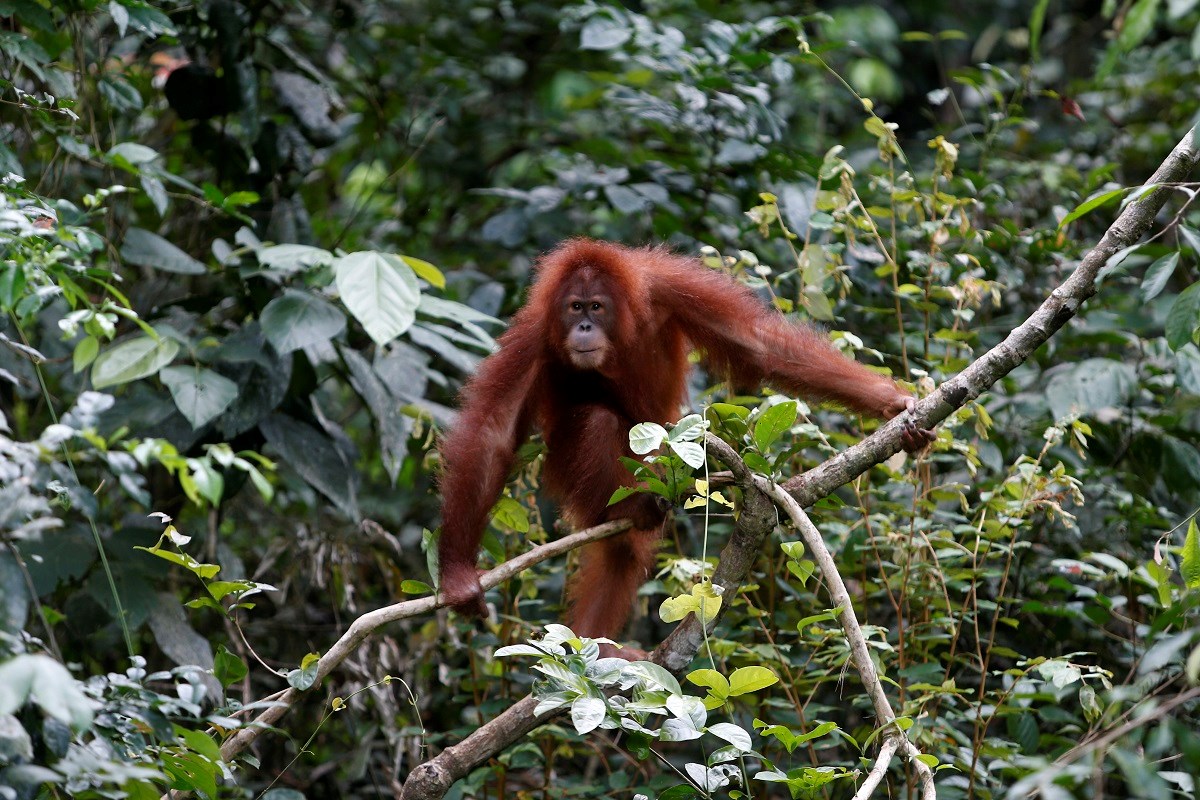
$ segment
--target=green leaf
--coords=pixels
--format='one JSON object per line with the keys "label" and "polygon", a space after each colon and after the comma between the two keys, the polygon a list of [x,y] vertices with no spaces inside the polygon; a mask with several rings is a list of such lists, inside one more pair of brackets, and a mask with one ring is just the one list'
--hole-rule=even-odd
{"label": "green leaf", "polygon": [[710,689],[712,693],[721,697],[728,696],[730,685],[727,679],[718,671],[711,669],[697,669],[689,673],[686,678],[692,684]]}
{"label": "green leaf", "polygon": [[494,657],[503,657],[527,655],[541,658],[547,654],[532,645],[524,644],[516,644],[499,648],[493,652]]}
{"label": "green leaf", "polygon": [[259,262],[270,269],[288,273],[292,273],[314,267],[333,263],[333,254],[326,250],[308,245],[294,244],[280,244],[261,248],[255,254]]}
{"label": "green leaf", "polygon": [[1131,191],[1132,187],[1122,187],[1113,190],[1103,191],[1093,195],[1079,205],[1062,219],[1057,227],[1061,229],[1077,219]]}
{"label": "green leaf", "polygon": [[1186,585],[1190,589],[1200,588],[1200,535],[1197,530],[1197,523],[1194,517],[1189,524],[1181,556],[1181,573]]}
{"label": "green leaf", "polygon": [[1179,251],[1174,251],[1156,260],[1147,269],[1141,285],[1141,296],[1143,301],[1148,301],[1159,295],[1174,272],[1179,261]]}
{"label": "green leaf", "polygon": [[0,264],[0,308],[12,309],[23,295],[26,282],[26,275],[23,266],[15,263]]}
{"label": "green leaf", "polygon": [[1039,49],[1041,34],[1043,30],[1045,14],[1050,0],[1037,0],[1030,17],[1029,28],[1029,48],[1031,61],[1035,63],[1039,60]]}
{"label": "green leaf", "polygon": [[227,650],[224,646],[220,644],[214,658],[214,674],[223,687],[227,687],[243,679],[248,673],[248,668],[241,658]]}
{"label": "green leaf", "polygon": [[169,203],[169,199],[163,182],[158,178],[148,174],[144,174],[140,176],[139,181],[143,189],[147,196],[151,201],[156,211],[161,218],[165,214]]}
{"label": "green leaf", "polygon": [[610,50],[618,47],[630,39],[633,33],[631,26],[623,20],[619,20],[607,15],[602,12],[592,16],[583,26],[580,33],[580,48],[586,50]]}
{"label": "green leaf", "polygon": [[89,335],[80,340],[74,349],[73,354],[73,371],[77,373],[88,367],[96,358],[99,352],[99,340],[94,336]]}
{"label": "green leaf", "polygon": [[1079,668],[1065,661],[1059,660],[1051,660],[1041,664],[1036,668],[1040,674],[1058,688],[1062,688],[1080,680],[1082,676]]}
{"label": "green leaf", "polygon": [[198,504],[201,497],[215,507],[219,504],[223,496],[224,486],[224,479],[221,473],[210,463],[206,460],[195,458],[186,459],[193,490],[189,493],[189,498]]}
{"label": "green leaf", "polygon": [[1136,376],[1131,365],[1113,359],[1094,358],[1081,361],[1069,368],[1060,370],[1046,383],[1044,390],[1052,412],[1057,420],[1071,414],[1088,414],[1104,408],[1119,406],[1126,402],[1137,387]]}
{"label": "green leaf", "polygon": [[124,168],[135,167],[152,162],[159,157],[159,153],[150,147],[134,142],[122,142],[114,146],[108,151],[107,156],[112,162]]}
{"label": "green leaf", "polygon": [[121,249],[122,258],[128,263],[178,274],[203,274],[207,271],[204,265],[162,237],[149,231],[139,228],[129,228],[126,232]]}
{"label": "green leaf", "polygon": [[683,619],[689,614],[695,612],[699,609],[699,602],[690,595],[683,595],[665,599],[660,605],[659,614],[661,619],[667,623],[677,622]]}
{"label": "green leaf", "polygon": [[312,486],[334,502],[345,515],[354,520],[359,518],[356,493],[358,473],[344,460],[344,456],[327,434],[305,423],[280,413],[275,413],[259,423],[260,428],[272,448]]}
{"label": "green leaf", "polygon": [[1153,29],[1160,0],[1138,0],[1124,17],[1124,21],[1115,43],[1120,52],[1127,53],[1139,45],[1143,43]]}
{"label": "green leaf", "polygon": [[693,586],[689,594],[671,598],[664,600],[660,607],[660,615],[664,622],[676,622],[683,619],[690,613],[696,613],[702,623],[706,624],[715,617],[722,605],[722,598],[717,594],[710,583],[704,582]]}
{"label": "green leaf", "polygon": [[421,581],[413,580],[403,580],[400,586],[400,590],[405,594],[420,595],[432,594],[434,590],[431,586]]}
{"label": "green leaf", "polygon": [[1200,395],[1200,349],[1195,344],[1187,343],[1175,353],[1175,367],[1176,383],[1179,388],[1192,395]]}
{"label": "green leaf", "polygon": [[143,551],[158,557],[171,563],[184,568],[203,580],[208,580],[216,576],[220,570],[220,566],[216,564],[210,564],[199,562],[188,554],[161,548],[157,546],[151,547],[135,546],[134,549]]}
{"label": "green leaf", "polygon": [[232,593],[237,592],[245,592],[256,587],[254,583],[247,581],[211,581],[206,584],[206,588],[211,596],[213,600],[219,600]]}
{"label": "green leaf", "polygon": [[630,430],[629,439],[630,448],[635,454],[644,455],[657,449],[667,437],[667,430],[657,423],[650,422],[648,423],[638,423]]}
{"label": "green leaf", "polygon": [[814,739],[822,737],[834,730],[838,729],[838,725],[833,722],[825,722],[820,724],[810,731],[804,734],[797,736],[795,740],[796,745],[804,743]]}
{"label": "green leaf", "polygon": [[300,668],[291,670],[288,674],[287,679],[289,685],[301,691],[307,690],[315,683],[320,656],[316,653],[309,653],[303,658]]}
{"label": "green leaf", "polygon": [[668,442],[697,441],[703,436],[705,429],[705,421],[700,415],[692,413],[686,416],[673,427],[668,436]]}
{"label": "green leaf", "polygon": [[162,11],[147,4],[139,4],[126,6],[129,16],[129,25],[150,38],[166,35],[172,36],[176,34],[176,30],[168,17]]}
{"label": "green leaf", "polygon": [[572,703],[570,711],[572,722],[578,734],[588,733],[597,728],[605,717],[605,704],[603,700],[597,697],[581,696]]}
{"label": "green leaf", "polygon": [[707,727],[707,732],[731,744],[743,754],[752,750],[752,740],[750,734],[740,726],[730,723],[720,722]]}
{"label": "green leaf", "polygon": [[156,340],[148,336],[139,336],[131,340],[120,343],[97,356],[92,367],[91,374],[93,387],[97,389],[125,383],[152,375],[171,362],[179,351],[179,344],[173,339],[162,337]]}
{"label": "green leaf", "polygon": [[778,678],[770,669],[760,666],[750,666],[737,669],[729,677],[731,697],[754,692],[770,686],[778,682]]}
{"label": "green leaf", "polygon": [[753,436],[755,445],[760,451],[764,452],[786,431],[794,425],[797,417],[797,403],[793,401],[787,401],[772,406],[764,411],[755,422]]}
{"label": "green leaf", "polygon": [[398,256],[410,267],[417,276],[437,288],[441,289],[445,287],[445,278],[442,272],[434,265],[426,261],[406,255]]}
{"label": "green leaf", "polygon": [[626,486],[619,486],[613,493],[609,500],[607,505],[611,506],[630,496],[638,493],[637,488]]}
{"label": "green leaf", "polygon": [[282,355],[304,347],[326,342],[343,331],[346,323],[343,313],[330,303],[308,292],[288,288],[283,295],[272,300],[262,311],[260,322],[264,334],[278,353]]}
{"label": "green leaf", "polygon": [[705,461],[705,451],[702,445],[696,442],[684,441],[674,441],[669,443],[669,447],[686,464],[694,469],[698,469],[704,465]]}
{"label": "green leaf", "polygon": [[804,628],[817,623],[836,620],[839,612],[836,610],[828,610],[820,613],[807,616],[801,619],[796,625],[797,629],[802,632]]}
{"label": "green leaf", "polygon": [[521,504],[511,497],[502,497],[493,509],[492,522],[500,527],[520,533],[527,533],[530,528],[529,518],[526,510]]}
{"label": "green leaf", "polygon": [[824,322],[830,322],[835,318],[832,300],[817,286],[811,285],[804,288],[802,303],[804,308],[813,319]]}
{"label": "green leaf", "polygon": [[625,669],[625,675],[638,679],[646,691],[663,690],[671,694],[681,694],[682,690],[674,676],[663,667],[648,661],[636,661],[630,663]]}
{"label": "green leaf", "polygon": [[32,702],[49,715],[79,731],[87,729],[92,724],[93,704],[81,691],[78,684],[67,669],[49,656],[38,654],[19,654],[0,664],[0,718],[14,714],[28,702]]}
{"label": "green leaf", "polygon": [[394,255],[372,251],[362,251],[343,256],[334,261],[336,283],[343,302],[377,344],[386,344],[407,330],[415,320],[416,310],[420,300],[420,290],[414,270],[402,259]]}
{"label": "green leaf", "polygon": [[1168,314],[1165,326],[1166,337],[1169,345],[1174,351],[1193,341],[1194,333],[1200,321],[1200,281],[1186,288],[1176,299]]}
{"label": "green leaf", "polygon": [[1200,646],[1196,646],[1191,652],[1185,662],[1185,670],[1189,683],[1194,685],[1200,682]]}
{"label": "green leaf", "polygon": [[177,407],[194,429],[199,429],[222,413],[238,396],[238,385],[233,381],[211,370],[198,367],[165,367],[159,373],[161,381],[168,386]]}
{"label": "green leaf", "polygon": [[1195,256],[1200,257],[1200,234],[1193,228],[1186,224],[1179,224],[1178,231],[1183,240],[1192,251]]}

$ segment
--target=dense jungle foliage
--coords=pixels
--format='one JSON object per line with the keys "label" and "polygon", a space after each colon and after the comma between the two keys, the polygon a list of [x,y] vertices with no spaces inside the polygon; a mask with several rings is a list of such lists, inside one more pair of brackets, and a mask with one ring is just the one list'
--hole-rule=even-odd
{"label": "dense jungle foliage", "polygon": [[[312,664],[362,612],[433,591],[438,433],[454,422],[455,394],[519,306],[536,256],[570,235],[675,246],[739,277],[785,313],[819,324],[841,347],[925,394],[1004,338],[1061,282],[1200,114],[1200,2],[1192,0],[805,3],[284,0],[0,0],[0,798],[155,798],[172,789],[209,798],[392,797],[414,768],[536,688],[590,697],[457,783],[448,797],[851,797],[876,752],[875,720],[825,590],[794,530],[781,524],[687,677],[655,676],[635,731],[614,729],[598,692],[603,676],[516,656],[560,619],[571,557],[548,560],[487,595],[495,614],[483,628],[443,610],[388,626],[315,686]],[[876,466],[809,511],[838,560],[900,723],[934,767],[939,798],[1195,797],[1200,766],[1200,281],[1200,208],[1188,183],[1178,187],[1149,236],[1105,265],[1097,296],[1035,356],[942,425],[930,452]],[[874,429],[877,423],[768,392],[744,397],[697,371],[688,402],[758,470],[781,479],[809,469]],[[628,638],[652,648],[696,601],[729,531],[736,492],[699,483],[684,493]],[[540,493],[540,444],[532,440],[492,520],[483,565],[498,563],[557,536],[555,510]],[[301,704],[236,760],[222,761],[218,746],[288,685],[310,689]],[[912,768],[897,760],[879,796],[917,797]],[[546,649],[571,637],[553,626]]]}

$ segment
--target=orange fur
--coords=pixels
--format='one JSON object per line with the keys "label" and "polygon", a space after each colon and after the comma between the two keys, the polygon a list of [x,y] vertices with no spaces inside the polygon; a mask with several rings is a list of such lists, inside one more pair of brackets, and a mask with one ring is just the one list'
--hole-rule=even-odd
{"label": "orange fur", "polygon": [[[441,442],[443,523],[439,549],[444,599],[461,611],[479,613],[483,608],[475,565],[486,520],[512,465],[514,452],[535,425],[542,431],[548,450],[545,466],[546,486],[572,524],[581,528],[634,515],[641,528],[586,547],[581,570],[571,587],[571,623],[579,635],[616,637],[627,619],[635,592],[652,568],[663,515],[644,494],[607,506],[615,488],[634,483],[618,457],[629,455],[627,430],[640,421],[672,422],[680,416],[691,349],[700,349],[709,368],[747,388],[764,382],[817,399],[830,399],[859,412],[887,418],[901,412],[910,396],[892,382],[845,357],[808,326],[792,324],[728,276],[662,248],[632,248],[580,238],[569,240],[540,260],[527,304],[518,312],[495,354],[486,359],[462,393],[462,412],[454,430]],[[612,347],[597,370],[577,370],[566,355],[566,332],[560,309],[566,287],[582,277],[602,282],[613,299]]]}

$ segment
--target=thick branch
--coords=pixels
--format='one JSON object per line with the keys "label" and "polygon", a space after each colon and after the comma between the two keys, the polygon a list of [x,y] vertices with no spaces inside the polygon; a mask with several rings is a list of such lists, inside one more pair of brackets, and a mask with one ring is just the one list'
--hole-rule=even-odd
{"label": "thick branch", "polygon": [[[337,641],[318,661],[315,686],[340,664],[372,633],[385,624],[403,619],[430,613],[444,604],[437,597],[424,597],[397,603],[368,612],[357,618]],[[572,534],[537,547],[498,566],[480,576],[480,582],[484,590],[497,586],[538,563],[557,556],[588,543],[628,530],[632,526],[628,520],[621,520],[607,523]],[[249,746],[258,736],[281,718],[305,693],[290,687],[272,706],[264,711],[249,725],[241,729],[222,744],[221,753],[225,761],[230,761]]]}
{"label": "thick branch", "polygon": [[[1036,311],[1001,342],[916,405],[913,418],[921,428],[931,428],[977,397],[1026,360],[1076,313],[1084,301],[1096,293],[1095,281],[1100,270],[1110,257],[1139,240],[1147,231],[1173,189],[1162,185],[1183,181],[1200,158],[1200,129],[1199,125],[1187,133],[1146,183],[1161,185],[1137,201],[1130,203],[1062,285],[1055,289]],[[900,450],[901,430],[907,415],[900,415],[867,438],[813,469],[786,482],[784,486],[803,507],[808,507]]]}

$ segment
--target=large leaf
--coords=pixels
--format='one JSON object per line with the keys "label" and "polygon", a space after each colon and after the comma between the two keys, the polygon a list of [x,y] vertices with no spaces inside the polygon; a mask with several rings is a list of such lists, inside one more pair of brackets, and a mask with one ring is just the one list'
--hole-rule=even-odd
{"label": "large leaf", "polygon": [[253,322],[225,339],[219,351],[219,362],[237,365],[231,372],[238,375],[238,396],[217,421],[220,435],[228,440],[253,427],[278,407],[285,397],[291,377],[292,358],[278,356],[267,343],[258,324]]}
{"label": "large leaf", "polygon": [[1137,385],[1133,369],[1125,363],[1110,359],[1094,358],[1081,362],[1070,369],[1056,373],[1049,381],[1045,390],[1052,412],[1057,420],[1071,414],[1087,414],[1103,408],[1122,405]]}
{"label": "large leaf", "polygon": [[635,454],[644,455],[656,450],[668,436],[667,430],[657,423],[647,422],[635,424],[629,433],[629,442],[630,448]]}
{"label": "large leaf", "polygon": [[200,428],[221,414],[237,398],[238,388],[235,382],[211,370],[195,367],[166,367],[160,371],[160,378],[168,387],[179,410],[195,429]]}
{"label": "large leaf", "polygon": [[606,707],[603,699],[589,696],[581,696],[572,703],[571,710],[572,722],[578,734],[585,734],[597,728],[604,719]]}
{"label": "large leaf", "polygon": [[1194,333],[1200,322],[1200,281],[1186,288],[1176,299],[1168,314],[1165,326],[1165,331],[1168,343],[1173,350],[1177,350],[1193,340]]}
{"label": "large leaf", "polygon": [[0,664],[0,716],[14,713],[29,701],[41,707],[46,713],[78,730],[86,729],[91,724],[94,703],[84,696],[77,683],[64,666],[48,656],[37,654],[18,654],[13,658]]}
{"label": "large leaf", "polygon": [[261,248],[256,253],[259,262],[268,268],[286,273],[296,272],[312,267],[332,263],[333,255],[327,250],[307,245],[295,244],[281,244]]}
{"label": "large leaf", "polygon": [[1198,532],[1196,519],[1194,517],[1189,524],[1181,557],[1181,573],[1185,581],[1186,586],[1190,589],[1200,588],[1200,532]]}
{"label": "large leaf", "polygon": [[348,348],[342,348],[341,353],[348,369],[351,385],[367,404],[376,423],[385,468],[393,483],[407,454],[407,442],[414,425],[414,419],[401,413],[400,408],[405,398],[395,396],[381,377],[358,352]]}
{"label": "large leaf", "polygon": [[283,295],[272,300],[263,310],[260,320],[263,333],[281,355],[304,347],[323,343],[337,335],[345,328],[346,320],[341,311],[331,304],[311,293],[288,288]]}
{"label": "large leaf", "polygon": [[1179,388],[1191,394],[1200,396],[1200,349],[1194,344],[1189,343],[1177,351],[1175,355],[1175,365],[1176,383]]}
{"label": "large leaf", "polygon": [[798,407],[796,401],[786,401],[770,407],[761,414],[755,423],[753,436],[756,447],[761,451],[766,451],[780,436],[794,425],[797,417]]}
{"label": "large leaf", "polygon": [[1180,253],[1176,250],[1158,259],[1147,269],[1141,285],[1141,295],[1143,301],[1149,301],[1158,295],[1163,289],[1175,270],[1179,260]]}
{"label": "large leaf", "polygon": [[129,263],[179,274],[203,274],[207,271],[204,265],[162,237],[140,228],[130,228],[126,232],[120,255]]}
{"label": "large leaf", "polygon": [[630,39],[633,34],[633,27],[623,19],[617,19],[602,13],[592,16],[583,26],[580,33],[580,48],[587,50],[610,50],[618,47]]}
{"label": "large leaf", "polygon": [[100,354],[93,364],[91,374],[93,387],[97,389],[125,383],[152,375],[171,362],[179,350],[179,343],[172,339],[161,336],[158,340],[143,335],[116,345]]}
{"label": "large leaf", "polygon": [[474,338],[482,348],[490,352],[495,349],[495,340],[476,323],[486,323],[501,324],[499,320],[463,304],[445,300],[422,293],[417,310],[423,315],[453,322]]}
{"label": "large leaf", "polygon": [[405,332],[412,325],[420,298],[419,284],[411,267],[396,255],[364,250],[335,259],[334,268],[337,286],[343,302],[377,344],[383,345]]}
{"label": "large leaf", "polygon": [[329,436],[307,424],[281,414],[275,413],[260,423],[260,428],[269,443],[281,456],[281,460],[302,476],[308,483],[334,502],[341,511],[353,520],[359,519],[356,494],[356,470],[346,461]]}

